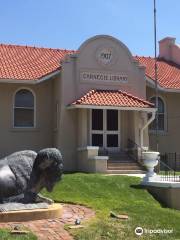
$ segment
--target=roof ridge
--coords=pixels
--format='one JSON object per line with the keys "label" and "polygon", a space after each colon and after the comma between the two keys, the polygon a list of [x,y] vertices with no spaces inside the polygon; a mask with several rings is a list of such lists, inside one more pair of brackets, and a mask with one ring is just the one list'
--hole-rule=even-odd
{"label": "roof ridge", "polygon": [[89,97],[98,90],[94,89],[91,89],[91,90],[86,93],[86,94],[81,97],[79,97],[81,98],[72,103],[73,104],[79,103],[88,97]]}
{"label": "roof ridge", "polygon": [[108,92],[120,92],[125,95],[129,95],[128,96],[133,98],[137,100],[140,100],[144,102],[149,104],[149,103],[153,105],[155,104],[149,102],[149,101],[143,99],[135,96],[133,95],[132,94],[120,89],[116,90],[113,89],[113,90],[108,89],[110,90],[107,89],[103,90],[104,89],[96,89],[96,91],[98,91],[103,92],[101,91]]}
{"label": "roof ridge", "polygon": [[[165,58],[161,57],[157,57],[157,62],[160,63],[158,62],[163,62],[172,66],[177,67],[179,68],[180,66],[180,64],[178,64],[170,60],[166,60]],[[142,58],[146,59],[150,59],[155,60],[155,58],[150,56],[140,56],[136,55],[132,57],[136,58],[138,61],[138,58],[144,59]]]}
{"label": "roof ridge", "polygon": [[43,47],[37,46],[33,45],[35,46],[30,45],[26,45],[14,44],[8,44],[0,43],[0,46],[11,47],[25,48],[38,49],[43,49],[52,50],[70,52],[76,52],[77,50],[70,49],[56,48]]}
{"label": "roof ridge", "polygon": [[160,58],[159,56],[158,61],[166,62],[164,63],[171,65],[173,67],[180,68],[180,64],[174,62],[170,60],[166,60],[166,59],[162,57]]}
{"label": "roof ridge", "polygon": [[141,55],[143,56],[135,55],[132,57],[139,58],[149,58],[154,59],[154,57],[152,56],[145,56]]}
{"label": "roof ridge", "polygon": [[127,91],[117,90],[120,92],[123,94],[124,94],[134,99],[142,101],[145,103],[152,104],[150,105],[154,106],[154,104],[148,101],[141,98],[135,96],[130,93],[125,92]]}

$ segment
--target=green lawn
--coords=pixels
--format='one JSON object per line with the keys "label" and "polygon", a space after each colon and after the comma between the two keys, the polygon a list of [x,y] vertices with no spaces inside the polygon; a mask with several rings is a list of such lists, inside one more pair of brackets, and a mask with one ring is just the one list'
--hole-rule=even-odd
{"label": "green lawn", "polygon": [[9,230],[4,229],[0,229],[0,240],[37,240],[37,237],[35,236],[31,233],[30,233],[26,235],[13,235],[9,233]]}
{"label": "green lawn", "polygon": [[[78,173],[74,174],[66,174],[61,182],[57,185],[52,193],[43,192],[43,194],[52,198],[58,202],[67,202],[83,204],[93,208],[96,212],[96,218],[90,221],[85,229],[71,231],[75,238],[75,239],[88,240],[99,240],[112,239],[116,240],[125,239],[129,240],[134,239],[171,239],[175,240],[180,239],[180,211],[164,208],[144,189],[139,188],[138,186],[140,179],[135,177],[121,176],[106,176],[98,174],[81,174]],[[144,234],[140,237],[135,236],[134,229],[138,226],[148,229],[173,229],[173,234]],[[126,221],[113,219],[109,215],[110,211],[122,214],[124,213],[129,215],[129,220]],[[133,184],[136,187],[132,187]]]}

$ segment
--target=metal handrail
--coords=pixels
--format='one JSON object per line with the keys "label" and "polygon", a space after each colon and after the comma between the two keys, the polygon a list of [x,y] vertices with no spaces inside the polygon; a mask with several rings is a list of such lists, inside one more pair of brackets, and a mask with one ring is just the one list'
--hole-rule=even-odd
{"label": "metal handrail", "polygon": [[165,163],[159,159],[160,164],[162,164],[168,168],[169,168],[170,171],[175,171],[175,170],[171,168]]}
{"label": "metal handrail", "polygon": [[[128,151],[127,152],[129,156],[133,158],[133,159],[137,161],[142,160],[142,154],[143,148],[135,142],[129,138],[128,137],[128,142],[127,147]],[[138,149],[140,149],[141,153],[141,156],[139,160],[138,153]],[[134,152],[135,150],[135,154]]]}
{"label": "metal handrail", "polygon": [[133,139],[128,138],[128,142],[132,143],[134,145],[140,149],[142,150],[140,151],[146,151],[141,147],[143,146],[141,146],[132,140]]}

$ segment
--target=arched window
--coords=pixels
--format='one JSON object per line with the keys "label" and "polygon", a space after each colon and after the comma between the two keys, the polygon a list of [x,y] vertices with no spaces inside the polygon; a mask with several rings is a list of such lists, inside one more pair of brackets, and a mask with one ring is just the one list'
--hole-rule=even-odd
{"label": "arched window", "polygon": [[14,127],[34,127],[34,97],[33,93],[29,90],[25,89],[20,89],[22,90],[17,91],[14,98]]}
{"label": "arched window", "polygon": [[[165,105],[163,100],[159,97],[158,98],[158,112],[157,110],[158,118],[158,130],[160,131],[164,131],[165,129]],[[152,130],[156,130],[156,120],[154,120],[150,126],[151,131]],[[156,103],[156,97],[152,97],[150,100],[150,102],[154,103],[155,105]]]}

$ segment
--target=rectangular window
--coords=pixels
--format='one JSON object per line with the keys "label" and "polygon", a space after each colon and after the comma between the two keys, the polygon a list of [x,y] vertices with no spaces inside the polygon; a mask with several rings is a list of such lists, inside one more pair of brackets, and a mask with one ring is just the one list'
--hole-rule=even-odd
{"label": "rectangular window", "polygon": [[14,126],[17,127],[33,127],[34,125],[34,109],[27,109],[19,108],[15,108],[14,111]]}
{"label": "rectangular window", "polygon": [[92,146],[96,146],[103,147],[103,134],[92,134]]}
{"label": "rectangular window", "polygon": [[116,134],[108,134],[107,137],[107,147],[118,147],[118,135]]}
{"label": "rectangular window", "polygon": [[92,112],[92,130],[103,130],[103,110],[101,109],[93,109]]}
{"label": "rectangular window", "polygon": [[107,110],[107,130],[110,131],[117,131],[118,129],[118,111],[116,110]]}

